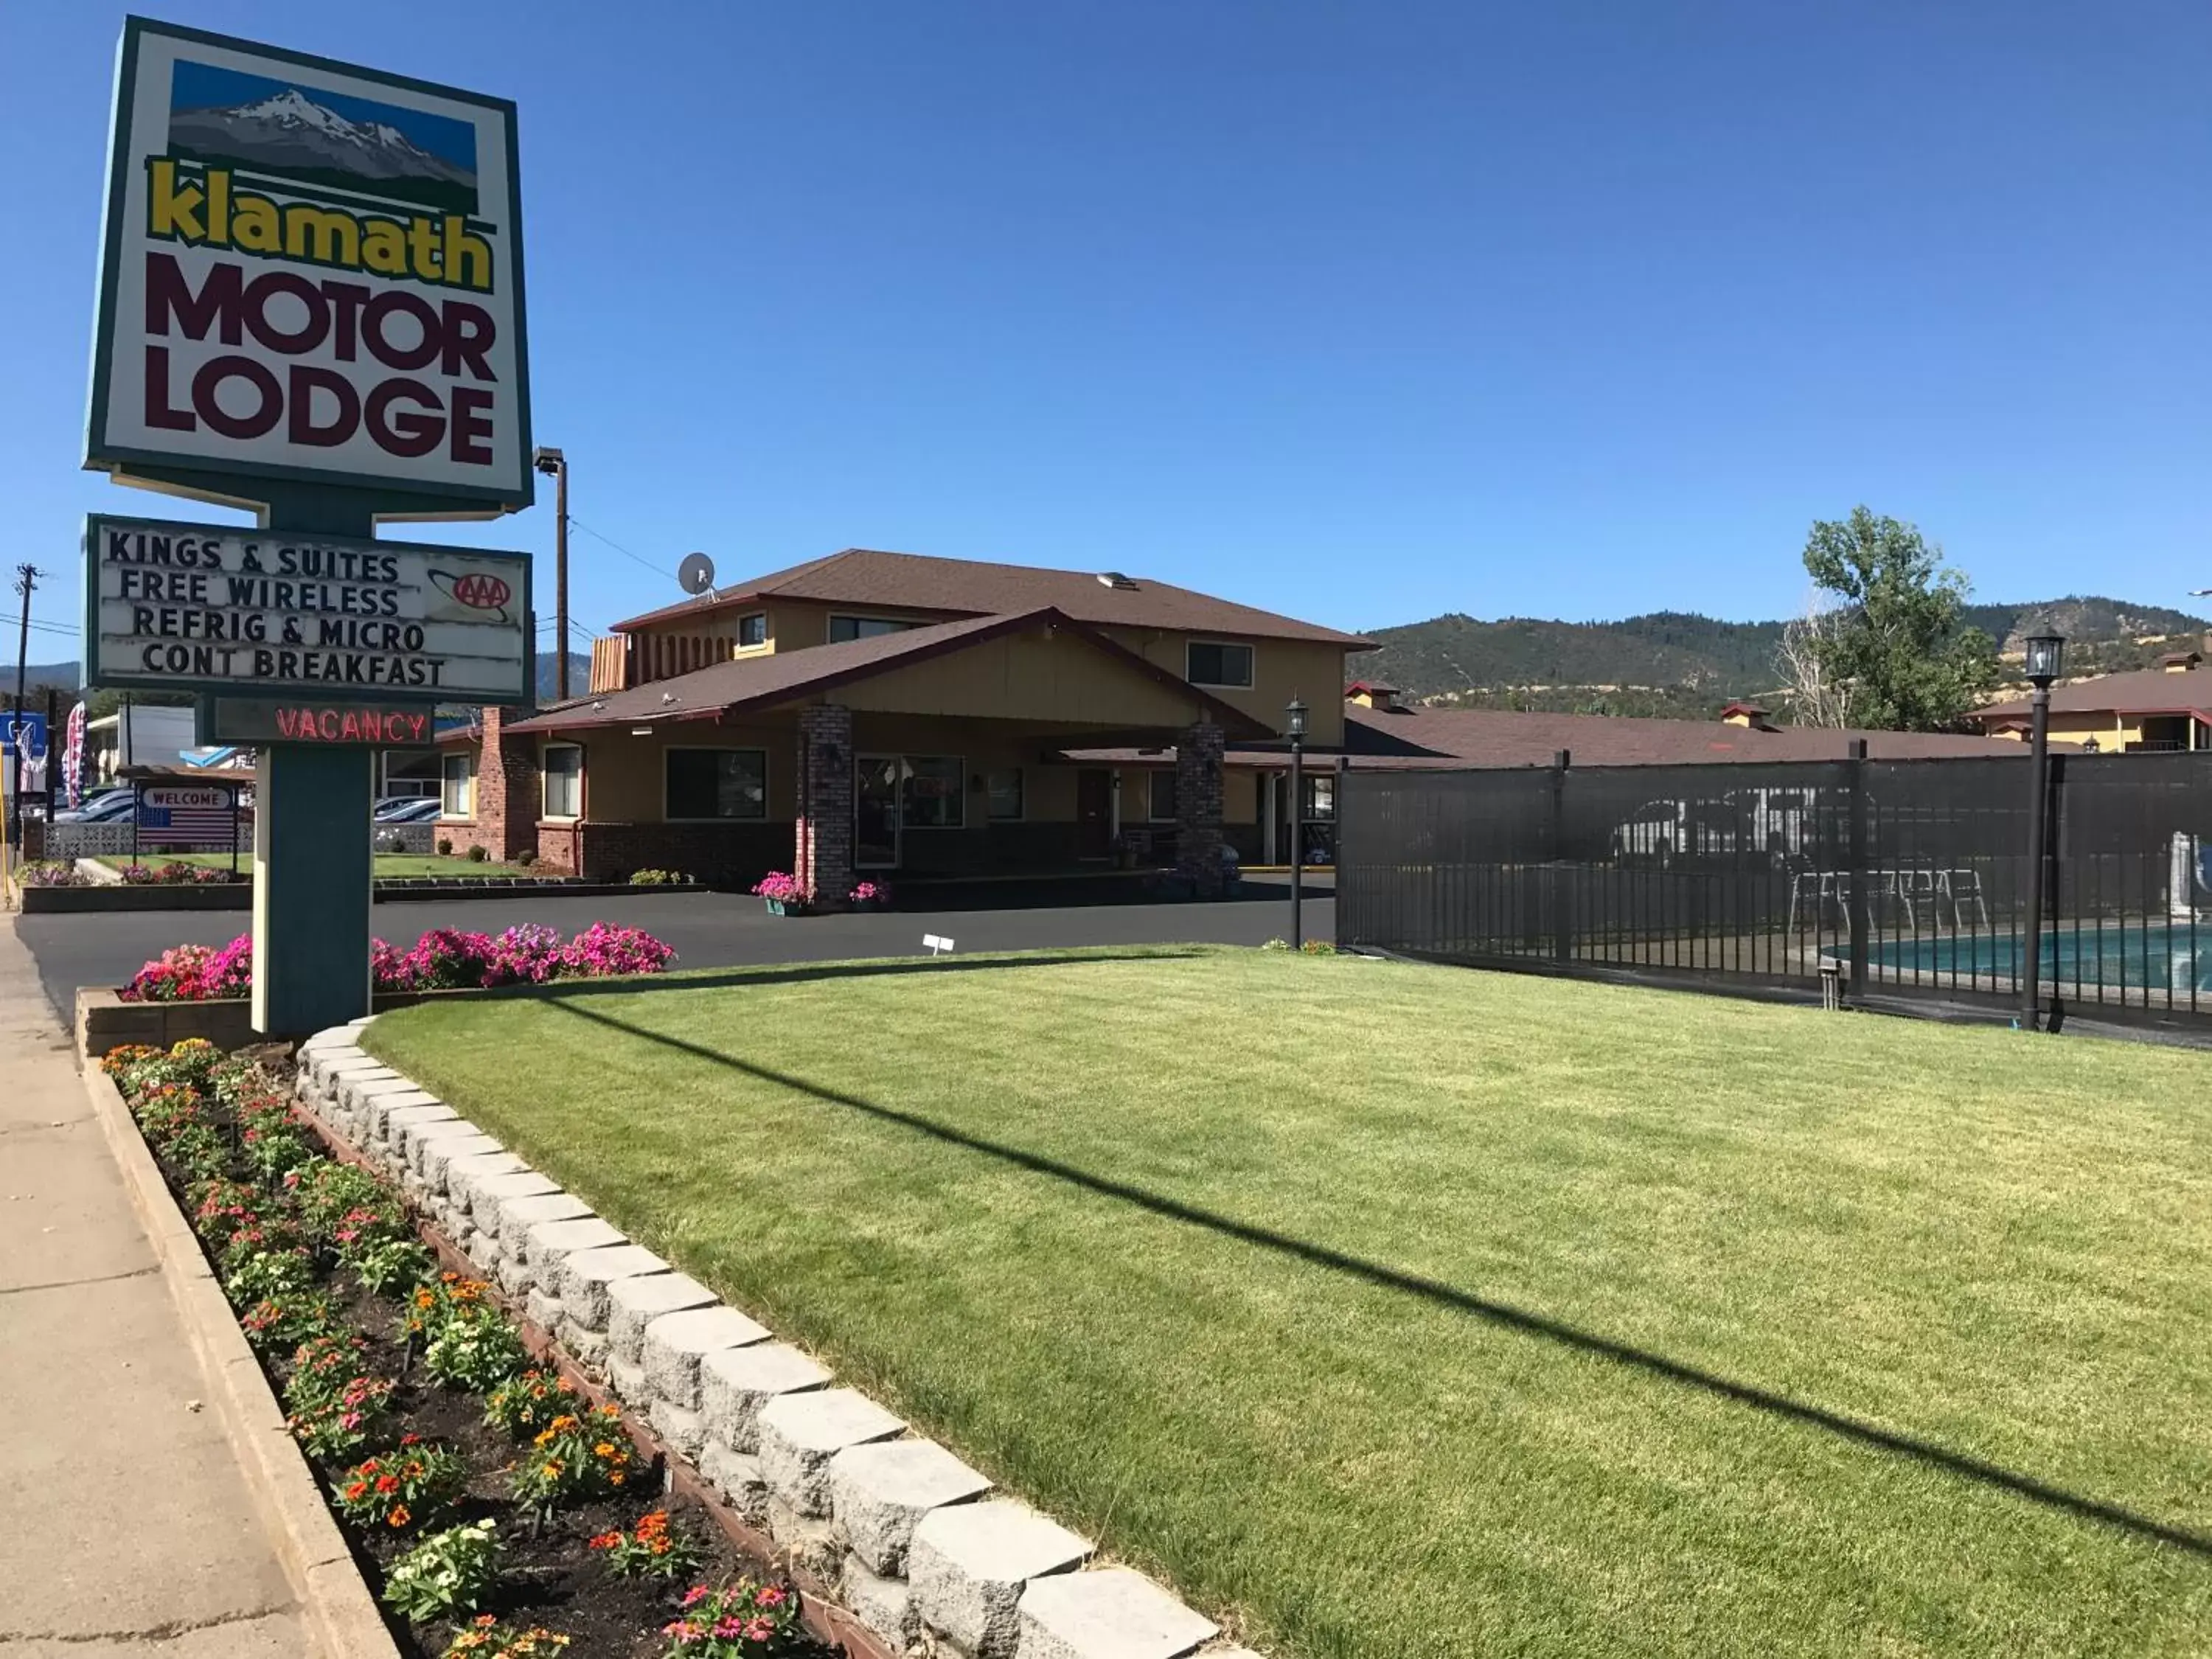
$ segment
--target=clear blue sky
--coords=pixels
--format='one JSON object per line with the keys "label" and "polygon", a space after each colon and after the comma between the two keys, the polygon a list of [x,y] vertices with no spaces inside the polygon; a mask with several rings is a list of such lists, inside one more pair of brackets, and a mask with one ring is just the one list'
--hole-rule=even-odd
{"label": "clear blue sky", "polygon": [[[537,434],[572,458],[576,518],[662,568],[701,548],[730,580],[854,544],[1149,574],[1344,625],[1373,627],[1449,611],[1593,618],[1668,606],[1749,618],[1795,606],[1806,526],[1862,502],[1921,524],[1993,600],[2089,590],[2166,604],[2212,582],[2211,6],[2173,3],[1377,3],[1376,0],[884,0],[871,4],[173,2],[161,16],[512,96],[520,104]],[[59,573],[33,614],[70,624],[82,513],[165,507],[77,471],[109,81],[123,8],[92,0],[16,0],[0,8],[0,142],[9,160],[0,452],[12,547]],[[580,531],[574,542],[578,617],[592,628],[675,597],[674,586]],[[428,534],[550,552],[553,514],[547,505],[500,524]]]}

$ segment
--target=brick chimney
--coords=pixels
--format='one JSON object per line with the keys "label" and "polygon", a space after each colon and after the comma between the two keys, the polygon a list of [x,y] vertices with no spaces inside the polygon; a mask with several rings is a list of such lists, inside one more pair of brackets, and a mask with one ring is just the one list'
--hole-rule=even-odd
{"label": "brick chimney", "polygon": [[474,831],[459,832],[453,837],[459,846],[482,844],[491,860],[505,861],[523,850],[536,851],[540,801],[536,739],[528,734],[512,734],[504,730],[505,721],[516,712],[488,706],[480,711],[482,735],[475,784]]}

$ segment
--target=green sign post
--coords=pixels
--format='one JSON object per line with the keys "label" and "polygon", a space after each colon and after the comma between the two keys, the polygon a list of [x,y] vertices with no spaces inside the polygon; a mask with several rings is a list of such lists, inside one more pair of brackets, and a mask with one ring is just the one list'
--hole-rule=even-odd
{"label": "green sign post", "polygon": [[132,485],[256,512],[254,529],[94,516],[86,529],[86,683],[275,704],[279,735],[260,745],[255,801],[253,1026],[267,1035],[302,1034],[369,1012],[370,747],[325,739],[322,714],[428,713],[437,702],[528,704],[535,676],[528,556],[375,540],[379,520],[495,517],[532,501],[514,106],[502,99],[133,17],[120,42],[85,465]]}

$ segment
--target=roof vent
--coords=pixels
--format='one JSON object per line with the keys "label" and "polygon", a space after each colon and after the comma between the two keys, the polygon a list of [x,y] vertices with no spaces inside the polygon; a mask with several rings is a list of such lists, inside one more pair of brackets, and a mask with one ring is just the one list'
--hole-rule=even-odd
{"label": "roof vent", "polygon": [[1110,588],[1128,591],[1135,591],[1139,585],[1124,573],[1110,570],[1097,573],[1096,579],[1102,586]]}
{"label": "roof vent", "polygon": [[1723,723],[1759,731],[1775,731],[1769,711],[1753,703],[1739,701],[1731,702],[1721,710],[1720,718]]}
{"label": "roof vent", "polygon": [[2162,654],[2158,660],[2158,665],[2164,672],[2175,673],[2194,672],[2202,661],[2202,655],[2195,651],[2180,651]]}

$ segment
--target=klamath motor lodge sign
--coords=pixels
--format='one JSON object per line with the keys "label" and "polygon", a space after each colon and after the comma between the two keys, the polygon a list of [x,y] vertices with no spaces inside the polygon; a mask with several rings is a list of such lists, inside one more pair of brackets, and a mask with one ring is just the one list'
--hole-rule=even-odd
{"label": "klamath motor lodge sign", "polygon": [[104,685],[387,696],[395,693],[471,702],[527,702],[532,688],[527,556],[94,515],[88,520],[87,556],[94,575],[87,629],[88,678]]}
{"label": "klamath motor lodge sign", "polygon": [[127,26],[119,64],[87,465],[126,472],[148,464],[419,493],[498,509],[530,502],[531,475],[514,106],[507,101],[135,19]]}

